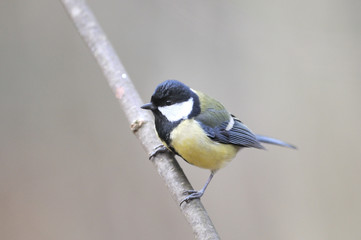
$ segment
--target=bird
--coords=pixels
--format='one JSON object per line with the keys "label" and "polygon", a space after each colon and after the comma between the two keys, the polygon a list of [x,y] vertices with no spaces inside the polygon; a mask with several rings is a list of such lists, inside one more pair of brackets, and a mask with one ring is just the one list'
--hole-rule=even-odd
{"label": "bird", "polygon": [[229,113],[223,105],[218,101],[199,91],[193,89],[178,80],[166,80],[158,85],[151,97],[151,101],[141,106],[142,109],[149,110],[153,113],[156,132],[163,145],[158,146],[151,154],[150,158],[161,152],[168,150],[184,159],[188,163],[211,171],[210,175],[202,189],[198,191],[194,190],[189,190],[184,193],[188,195],[179,204],[188,203],[194,199],[201,198],[216,172],[225,166],[234,158],[239,150],[243,148],[247,148],[266,149],[261,143],[271,144],[296,149],[295,146],[277,139],[261,135],[254,134],[246,125],[233,115]]}

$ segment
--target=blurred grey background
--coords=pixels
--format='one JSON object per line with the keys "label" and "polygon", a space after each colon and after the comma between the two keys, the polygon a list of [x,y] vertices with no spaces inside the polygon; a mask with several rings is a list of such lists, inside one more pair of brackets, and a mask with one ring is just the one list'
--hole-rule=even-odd
{"label": "blurred grey background", "polygon": [[[361,239],[361,123],[361,14],[361,1],[264,1],[168,1],[164,0],[150,1],[93,1],[89,3],[116,50],[144,100],[148,101],[156,85],[167,79],[177,79],[218,99],[255,132],[279,138],[297,145],[300,149],[296,151],[269,146],[267,151],[249,149],[241,151],[233,162],[217,174],[202,200],[223,239],[237,239],[278,240]],[[91,54],[79,36],[59,1],[37,1],[1,0],[0,6],[0,239],[8,240],[29,239],[193,239],[192,233],[169,193],[131,131],[124,115]],[[180,160],[181,165],[195,188],[200,189],[208,176],[208,171],[191,166]]]}

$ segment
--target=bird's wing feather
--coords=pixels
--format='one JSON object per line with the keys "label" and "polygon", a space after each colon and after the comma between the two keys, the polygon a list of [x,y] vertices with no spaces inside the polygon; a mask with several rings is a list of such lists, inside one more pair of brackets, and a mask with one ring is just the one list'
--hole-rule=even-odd
{"label": "bird's wing feather", "polygon": [[200,92],[196,92],[204,100],[201,104],[201,113],[195,117],[195,120],[198,121],[206,133],[208,137],[215,141],[226,144],[231,144],[236,145],[242,147],[247,147],[264,148],[257,139],[255,135],[239,120],[230,114],[227,111],[222,104],[206,95]]}
{"label": "bird's wing feather", "polygon": [[228,125],[229,121],[224,122],[217,127],[212,128],[201,123],[202,127],[210,138],[215,141],[226,144],[231,144],[236,145],[242,147],[252,147],[261,149],[265,149],[264,148],[257,139],[256,135],[251,132],[243,123],[236,119],[234,119],[234,124],[232,128],[228,130],[226,129]]}
{"label": "bird's wing feather", "polygon": [[234,120],[234,124],[232,128],[228,131],[223,129],[223,125],[222,128],[221,134],[223,134],[227,136],[229,136],[229,142],[233,144],[242,146],[247,147],[252,147],[262,149],[264,148],[260,143],[256,137],[256,135],[245,125],[242,122],[235,118],[233,118]]}

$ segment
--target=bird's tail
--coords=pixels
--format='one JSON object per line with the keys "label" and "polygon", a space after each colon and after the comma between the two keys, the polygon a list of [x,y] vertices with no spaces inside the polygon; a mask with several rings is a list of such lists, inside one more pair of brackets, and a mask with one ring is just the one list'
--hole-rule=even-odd
{"label": "bird's tail", "polygon": [[297,147],[293,145],[287,143],[280,140],[264,136],[260,135],[256,135],[256,139],[260,142],[270,144],[286,147],[294,149],[297,149]]}

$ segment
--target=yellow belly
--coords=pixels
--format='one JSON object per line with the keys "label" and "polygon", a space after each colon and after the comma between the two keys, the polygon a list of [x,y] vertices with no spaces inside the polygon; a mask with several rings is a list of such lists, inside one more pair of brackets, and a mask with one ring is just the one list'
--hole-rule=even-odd
{"label": "yellow belly", "polygon": [[212,141],[205,133],[199,124],[195,120],[188,119],[180,123],[176,129],[174,129],[170,136],[172,145],[175,150],[189,163],[199,167],[208,169],[212,170],[216,170],[221,168],[225,166],[230,160],[234,158],[240,147],[234,145],[228,144],[224,144]]}

